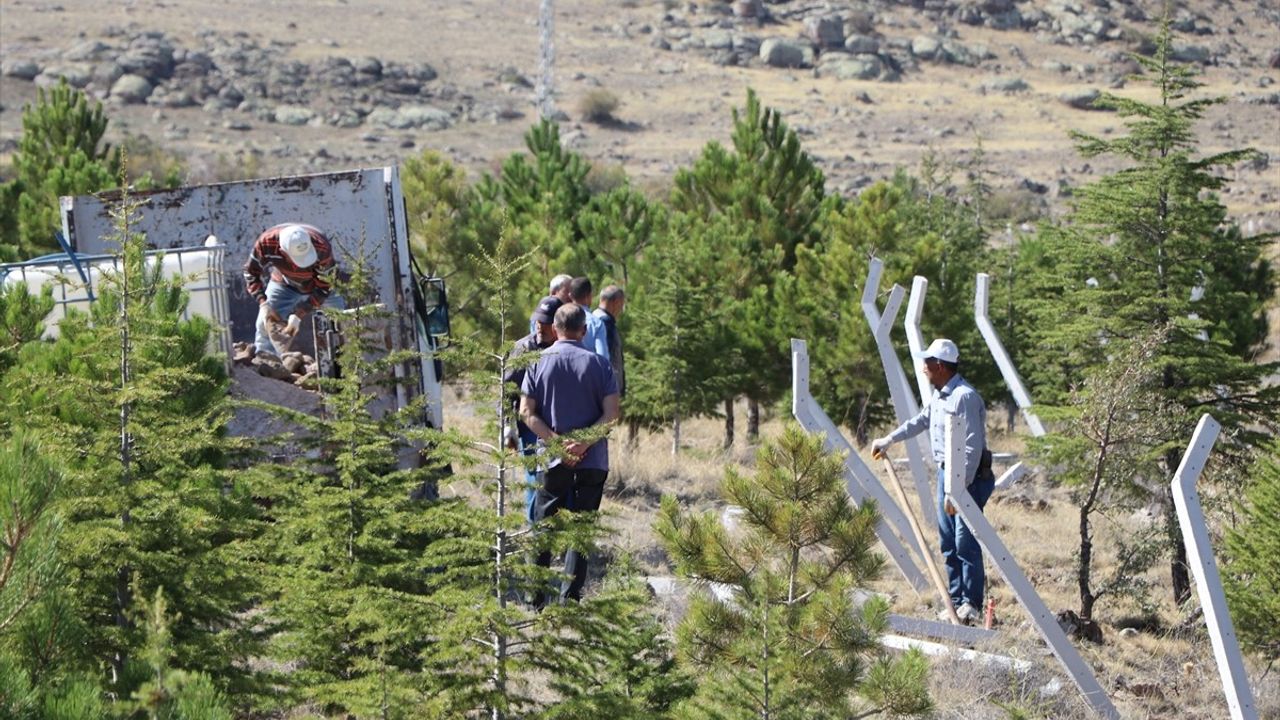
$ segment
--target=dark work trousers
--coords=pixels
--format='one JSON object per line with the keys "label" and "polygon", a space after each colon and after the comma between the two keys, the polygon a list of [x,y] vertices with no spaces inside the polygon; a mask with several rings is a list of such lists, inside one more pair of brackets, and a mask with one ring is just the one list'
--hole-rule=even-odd
{"label": "dark work trousers", "polygon": [[[945,510],[945,476],[943,468],[938,468],[937,515],[942,551],[949,583],[949,590],[954,607],[958,609],[963,603],[968,603],[981,613],[983,607],[985,584],[985,575],[981,545],[959,515],[948,515]],[[968,492],[980,509],[984,508],[994,489],[995,477],[990,469],[978,470],[978,475],[968,487]]]}
{"label": "dark work trousers", "polygon": [[[595,469],[577,469],[561,464],[546,470],[542,486],[538,488],[534,512],[536,522],[554,515],[562,508],[572,512],[586,512],[595,511],[599,508],[608,471]],[[565,553],[564,572],[569,578],[561,583],[560,603],[567,599],[580,600],[582,589],[587,577],[587,557],[573,548]],[[538,558],[538,566],[550,567],[551,556],[549,551],[543,551]]]}

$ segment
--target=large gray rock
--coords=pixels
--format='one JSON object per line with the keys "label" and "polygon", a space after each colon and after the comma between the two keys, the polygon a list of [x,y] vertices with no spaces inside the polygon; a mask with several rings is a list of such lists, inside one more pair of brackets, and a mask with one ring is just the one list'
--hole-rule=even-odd
{"label": "large gray rock", "polygon": [[911,40],[911,53],[916,57],[927,60],[932,60],[938,57],[942,48],[942,44],[940,39],[934,36],[926,35],[918,35]]}
{"label": "large gray rock", "polygon": [[823,77],[832,77],[843,80],[873,80],[880,76],[884,68],[883,63],[877,55],[871,54],[850,55],[842,53],[832,53],[824,56],[824,60],[818,69],[818,74]]}
{"label": "large gray rock", "polygon": [[101,59],[106,51],[110,50],[109,46],[97,40],[85,40],[74,45],[62,54],[65,60],[78,62],[85,61],[95,61]]}
{"label": "large gray rock", "polygon": [[370,125],[393,129],[404,129],[423,128],[429,130],[438,130],[446,128],[452,123],[451,116],[445,111],[427,105],[409,105],[396,110],[388,108],[377,108],[368,115],[367,120]]}
{"label": "large gray rock", "polygon": [[32,60],[16,59],[7,59],[0,63],[0,74],[7,76],[29,81],[34,79],[40,75],[42,69],[40,65]]}
{"label": "large gray rock", "polygon": [[1101,95],[1100,91],[1094,88],[1089,88],[1085,89],[1071,90],[1059,94],[1059,99],[1065,104],[1073,108],[1085,110],[1097,110],[1102,109],[1094,107],[1094,103]]}
{"label": "large gray rock", "polygon": [[304,106],[290,105],[279,105],[274,110],[273,117],[275,122],[286,125],[297,126],[305,125],[315,118],[315,113],[309,108]]}
{"label": "large gray rock", "polygon": [[1030,86],[1022,77],[1010,77],[1008,78],[990,78],[984,82],[981,86],[984,91],[1003,93],[1009,94],[1028,90]]}
{"label": "large gray rock", "polygon": [[153,85],[144,77],[134,74],[124,74],[111,86],[110,95],[126,103],[142,103],[150,97],[154,89]]}
{"label": "large gray rock", "polygon": [[844,40],[844,30],[842,18],[836,14],[826,16],[810,16],[805,18],[804,23],[805,37],[820,48],[838,48],[843,46]]}
{"label": "large gray rock", "polygon": [[1175,61],[1187,63],[1206,64],[1210,61],[1212,54],[1210,50],[1205,46],[1173,41],[1171,49],[1171,56]]}
{"label": "large gray rock", "polygon": [[110,89],[118,79],[124,75],[124,70],[115,62],[107,61],[96,64],[93,69],[92,77],[92,81],[98,88]]}
{"label": "large gray rock", "polygon": [[717,29],[713,29],[706,32],[703,37],[704,47],[711,50],[731,50],[733,46],[733,35],[731,31]]}
{"label": "large gray rock", "polygon": [[70,86],[76,88],[85,88],[93,78],[92,66],[79,63],[70,63],[57,66],[47,67],[35,80],[36,84],[45,87],[56,85],[61,79],[65,79]]}
{"label": "large gray rock", "polygon": [[854,54],[877,54],[880,49],[880,44],[878,39],[874,37],[866,35],[852,35],[845,39],[844,48],[847,53]]}
{"label": "large gray rock", "polygon": [[759,54],[760,60],[771,67],[796,68],[811,64],[813,57],[813,52],[812,48],[788,39],[778,38],[770,38],[761,43]]}
{"label": "large gray rock", "polygon": [[359,73],[376,77],[380,77],[382,73],[383,67],[382,62],[375,57],[366,56],[353,59],[352,64],[355,70]]}
{"label": "large gray rock", "polygon": [[448,112],[428,105],[408,105],[400,108],[398,113],[407,128],[420,128],[428,130],[442,130],[452,125],[452,118]]}
{"label": "large gray rock", "polygon": [[162,35],[152,34],[145,34],[134,39],[128,50],[116,60],[127,73],[138,75],[153,81],[170,77],[174,66],[174,48]]}

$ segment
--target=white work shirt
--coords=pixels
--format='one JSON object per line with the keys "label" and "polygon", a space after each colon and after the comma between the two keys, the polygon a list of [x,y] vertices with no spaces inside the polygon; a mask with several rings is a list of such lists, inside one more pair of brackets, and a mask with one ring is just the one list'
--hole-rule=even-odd
{"label": "white work shirt", "polygon": [[938,467],[943,467],[946,458],[945,439],[948,415],[955,415],[965,420],[966,432],[965,442],[966,484],[971,484],[975,477],[982,453],[986,448],[985,428],[986,412],[984,401],[976,390],[958,374],[940,389],[935,389],[928,403],[918,414],[901,425],[887,437],[895,443],[917,435],[928,427],[933,458]]}

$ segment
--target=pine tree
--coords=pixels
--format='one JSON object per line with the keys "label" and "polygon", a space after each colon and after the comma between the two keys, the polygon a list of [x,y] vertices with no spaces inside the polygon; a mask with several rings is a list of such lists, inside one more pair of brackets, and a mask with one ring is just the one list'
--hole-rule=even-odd
{"label": "pine tree", "polygon": [[26,283],[0,284],[0,376],[15,363],[19,351],[24,345],[41,337],[44,331],[43,321],[53,309],[52,285],[44,287],[39,295],[31,294]]}
{"label": "pine tree", "polygon": [[232,716],[225,706],[225,700],[207,676],[200,673],[192,673],[170,667],[173,655],[170,621],[162,588],[157,588],[154,598],[146,607],[142,618],[146,637],[142,655],[151,673],[150,679],[142,684],[133,694],[135,708],[150,720],[231,720]]}
{"label": "pine tree", "polygon": [[[519,600],[560,581],[560,572],[540,568],[533,561],[541,550],[560,552],[571,546],[587,551],[599,541],[603,532],[595,516],[562,512],[531,529],[524,527],[524,463],[539,460],[522,458],[501,439],[509,421],[503,377],[508,369],[510,342],[501,334],[487,343],[460,341],[452,362],[469,367],[473,395],[487,400],[486,440],[454,437],[440,442],[467,453],[454,456],[454,467],[472,469],[455,480],[470,479],[478,483],[493,507],[454,543],[488,553],[485,564],[456,565],[445,556],[438,564],[445,569],[433,600],[447,617],[433,629],[431,646],[423,654],[426,674],[433,678],[434,711],[442,718],[479,714],[496,719],[528,716],[587,717],[594,708],[607,708],[623,717],[652,717],[648,712],[677,690],[668,687],[676,681],[654,670],[663,666],[658,645],[647,658],[631,657],[630,642],[653,628],[646,598],[633,589],[589,593],[582,602],[548,607],[537,613]],[[497,316],[512,312],[512,295],[528,259],[516,250],[523,246],[513,225],[506,224],[493,255],[478,258],[486,266],[484,307]],[[630,671],[644,688],[603,672],[608,664]],[[534,690],[535,684],[549,684],[555,698]],[[519,356],[520,362],[535,362],[535,353]],[[563,447],[552,444],[547,454],[563,453]]]}
{"label": "pine tree", "polygon": [[725,291],[719,280],[716,249],[733,242],[734,225],[723,217],[707,221],[679,213],[673,220],[670,230],[649,247],[643,258],[628,313],[632,323],[628,336],[628,393],[624,407],[628,421],[650,428],[673,428],[672,454],[680,449],[682,423],[695,417],[712,414],[725,394],[733,387],[732,369],[741,365],[726,323]]}
{"label": "pine tree", "polygon": [[359,250],[349,260],[350,281],[338,283],[338,291],[352,308],[336,315],[344,338],[337,357],[342,376],[319,381],[326,411],[324,418],[297,417],[308,429],[316,460],[291,466],[264,468],[258,475],[259,493],[271,503],[274,522],[261,540],[264,554],[271,564],[274,588],[265,605],[274,633],[272,652],[280,661],[300,664],[287,678],[295,699],[319,704],[328,711],[385,719],[430,716],[439,706],[422,655],[429,652],[440,627],[450,622],[435,596],[443,579],[452,582],[464,572],[483,570],[487,560],[484,544],[464,542],[475,533],[479,515],[459,500],[434,502],[415,499],[415,490],[434,477],[436,462],[411,462],[423,437],[413,426],[422,411],[417,403],[382,413],[371,402],[380,391],[394,382],[394,367],[411,359],[409,354],[379,352],[378,343],[393,316],[373,301],[369,267]]}
{"label": "pine tree", "polygon": [[0,237],[0,245],[10,248],[8,254],[24,259],[40,253],[59,249],[53,233],[61,228],[58,196],[87,194],[116,186],[122,165],[120,151],[102,143],[108,122],[100,103],[90,104],[83,91],[71,88],[64,80],[47,91],[39,88],[36,105],[24,107],[22,136],[13,160],[17,178],[0,195],[0,228],[17,232]]}
{"label": "pine tree", "polygon": [[578,215],[577,220],[583,239],[565,260],[565,266],[593,278],[600,289],[611,281],[629,287],[637,259],[662,231],[666,220],[665,206],[650,201],[642,194],[626,184],[591,198]]}
{"label": "pine tree", "polygon": [[[1154,103],[1107,95],[1097,101],[1124,117],[1129,134],[1107,139],[1073,133],[1083,157],[1117,157],[1125,167],[1077,190],[1075,206],[1063,225],[1046,228],[1040,268],[1026,278],[1029,300],[1024,307],[1032,332],[1023,366],[1032,368],[1036,397],[1060,404],[1067,386],[1107,356],[1107,343],[1160,327],[1168,330],[1154,367],[1162,402],[1180,411],[1179,423],[1163,446],[1162,471],[1170,478],[1182,455],[1175,438],[1189,437],[1199,414],[1210,409],[1226,430],[1218,447],[1236,462],[1280,428],[1280,387],[1263,382],[1278,366],[1255,363],[1252,353],[1264,339],[1262,310],[1275,285],[1260,252],[1270,237],[1245,238],[1234,227],[1216,193],[1227,181],[1216,173],[1249,157],[1252,151],[1239,150],[1198,157],[1194,125],[1219,98],[1187,99],[1199,85],[1191,68],[1173,62],[1170,30],[1164,22],[1152,57],[1134,56],[1159,94]],[[1191,596],[1185,549],[1166,482],[1159,496],[1164,508],[1173,598],[1180,603]]]}
{"label": "pine tree", "polygon": [[0,640],[13,637],[10,629],[28,609],[56,587],[62,574],[57,555],[57,545],[62,523],[53,506],[63,480],[62,473],[44,453],[38,441],[24,431],[19,431],[0,446],[0,579]]}
{"label": "pine tree", "polygon": [[699,590],[677,632],[681,659],[696,672],[700,682],[695,696],[680,708],[682,718],[760,718],[845,717],[864,710],[902,715],[927,713],[933,708],[926,689],[927,663],[916,651],[894,661],[880,654],[876,637],[886,628],[888,608],[884,600],[872,599],[857,607],[852,592],[879,574],[884,561],[872,551],[877,513],[872,503],[855,509],[844,490],[842,460],[824,453],[820,439],[791,424],[778,440],[766,443],[758,452],[755,477],[746,478],[729,469],[721,486],[726,501],[743,508],[741,532],[725,530],[715,512],[692,516],[682,511],[673,497],[664,497],[656,529],[676,565],[677,575],[697,583],[720,583],[732,591],[732,597],[722,602]]}
{"label": "pine tree", "polygon": [[1276,561],[1280,548],[1280,442],[1274,441],[1263,449],[1254,463],[1242,505],[1242,521],[1227,534],[1226,549],[1227,559],[1224,576],[1234,626],[1246,650],[1257,652],[1270,663],[1280,659],[1280,566]]}
{"label": "pine tree", "polygon": [[798,136],[782,120],[779,111],[763,107],[754,91],[749,90],[744,110],[734,109],[733,150],[713,141],[707,144],[692,167],[678,171],[672,196],[672,208],[708,219],[722,214],[738,227],[741,244],[720,248],[725,275],[721,277],[725,293],[736,301],[731,322],[744,364],[731,374],[742,381],[733,394],[745,394],[749,399],[748,437],[753,440],[758,433],[758,404],[776,401],[788,387],[789,333],[775,317],[796,262],[798,248],[813,245],[819,238],[818,222],[826,199],[824,174],[802,149]]}
{"label": "pine tree", "polygon": [[126,196],[114,211],[119,243],[118,270],[104,271],[88,313],[71,312],[61,321],[56,342],[28,342],[18,350],[16,363],[3,378],[4,425],[25,424],[63,466],[66,477],[56,507],[65,524],[59,555],[74,593],[53,595],[35,607],[18,629],[31,653],[23,662],[49,673],[107,673],[94,679],[118,698],[127,698],[147,673],[136,655],[144,640],[136,624],[133,588],[164,588],[181,617],[173,623],[173,649],[179,666],[209,674],[222,689],[245,696],[253,691],[243,661],[255,646],[251,632],[236,614],[247,609],[254,582],[237,550],[252,531],[253,506],[243,487],[223,469],[226,377],[222,358],[208,355],[210,324],[204,319],[181,320],[187,298],[180,284],[161,277],[162,264],[144,256],[144,239],[131,229],[136,206]]}

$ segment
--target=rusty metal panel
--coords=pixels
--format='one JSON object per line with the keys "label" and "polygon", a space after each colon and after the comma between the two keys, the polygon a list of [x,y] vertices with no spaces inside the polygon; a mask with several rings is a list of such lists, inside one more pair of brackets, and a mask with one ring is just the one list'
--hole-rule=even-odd
{"label": "rusty metal panel", "polygon": [[[208,235],[215,235],[225,247],[232,336],[235,341],[252,341],[257,304],[246,292],[240,270],[260,232],[276,224],[296,221],[318,226],[332,241],[338,266],[348,269],[356,252],[365,255],[374,272],[373,281],[378,297],[373,300],[394,306],[397,284],[394,274],[392,234],[382,168],[315,175],[265,179],[132,193],[130,197],[141,204],[136,227],[151,248],[162,249],[201,246]],[[63,229],[76,252],[102,254],[116,251],[110,211],[120,194],[114,191],[96,195],[62,199]]]}
{"label": "rusty metal panel", "polygon": [[[225,247],[231,339],[235,341],[252,342],[258,303],[247,293],[241,271],[259,234],[280,223],[298,222],[316,226],[330,239],[339,271],[349,271],[359,258],[369,270],[373,297],[344,299],[348,306],[382,303],[397,319],[387,339],[387,351],[422,348],[413,320],[412,281],[409,265],[407,226],[396,167],[386,167],[331,173],[252,180],[131,193],[130,198],[140,204],[135,229],[144,235],[150,248],[161,249],[201,246],[211,234]],[[115,232],[110,213],[121,196],[117,190],[90,196],[61,198],[63,230],[76,252],[102,254],[117,251],[113,237]],[[425,384],[419,363],[406,363],[397,368],[396,404],[401,406],[424,390],[431,395],[430,422],[439,428],[442,421],[435,378]],[[305,323],[303,334],[310,336],[310,323]],[[310,337],[299,337],[306,344]]]}

